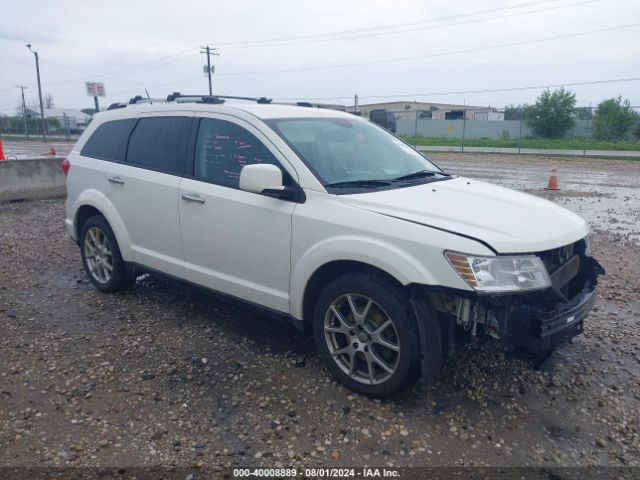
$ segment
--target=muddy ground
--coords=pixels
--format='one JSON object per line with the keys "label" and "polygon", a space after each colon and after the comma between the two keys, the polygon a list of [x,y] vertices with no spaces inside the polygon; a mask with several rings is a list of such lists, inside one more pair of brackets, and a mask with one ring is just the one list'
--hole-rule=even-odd
{"label": "muddy ground", "polygon": [[585,333],[557,351],[540,366],[504,353],[493,344],[460,347],[437,382],[423,392],[416,391],[382,402],[354,394],[334,381],[317,358],[312,340],[283,321],[270,319],[243,306],[218,300],[200,290],[151,276],[141,279],[132,290],[111,296],[97,292],[84,275],[77,246],[66,237],[63,226],[64,200],[0,204],[0,466],[100,466],[169,465],[191,467],[300,466],[410,466],[433,465],[640,466],[640,248],[635,239],[638,232],[640,162],[559,160],[561,192],[543,192],[551,158],[443,154],[432,157],[449,170],[544,195],[585,215],[594,229],[593,252],[608,272],[601,282],[601,294],[585,325]]}

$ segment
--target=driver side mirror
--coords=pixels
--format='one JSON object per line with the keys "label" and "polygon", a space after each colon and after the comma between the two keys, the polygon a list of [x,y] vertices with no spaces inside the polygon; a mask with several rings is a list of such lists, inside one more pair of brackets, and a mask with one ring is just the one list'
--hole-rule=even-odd
{"label": "driver side mirror", "polygon": [[244,191],[255,193],[265,193],[276,192],[285,190],[283,183],[282,172],[277,166],[270,164],[253,164],[244,166],[240,171],[239,188]]}

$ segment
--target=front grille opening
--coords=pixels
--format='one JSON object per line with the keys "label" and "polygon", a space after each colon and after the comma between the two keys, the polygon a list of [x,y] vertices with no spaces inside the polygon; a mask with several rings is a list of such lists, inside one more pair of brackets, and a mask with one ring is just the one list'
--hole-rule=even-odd
{"label": "front grille opening", "polygon": [[[541,252],[537,254],[542,261],[550,275],[561,267],[575,255],[580,255],[583,259],[586,249],[586,241],[583,239],[565,246]],[[577,274],[559,290],[569,300],[573,298],[582,290],[585,281],[584,266],[582,261],[581,266]]]}

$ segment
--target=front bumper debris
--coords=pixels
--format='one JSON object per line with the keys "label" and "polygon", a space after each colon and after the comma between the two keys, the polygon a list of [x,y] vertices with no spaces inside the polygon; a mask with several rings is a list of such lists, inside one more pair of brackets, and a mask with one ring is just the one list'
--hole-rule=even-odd
{"label": "front bumper debris", "polygon": [[598,275],[604,274],[604,270],[594,258],[583,257],[576,280],[580,282],[574,289],[574,294],[569,298],[559,290],[553,287],[534,295],[526,295],[519,298],[514,297],[512,304],[491,311],[498,325],[498,337],[509,346],[520,347],[530,351],[540,353],[548,351],[582,333],[584,320],[594,305],[598,293],[597,282]]}

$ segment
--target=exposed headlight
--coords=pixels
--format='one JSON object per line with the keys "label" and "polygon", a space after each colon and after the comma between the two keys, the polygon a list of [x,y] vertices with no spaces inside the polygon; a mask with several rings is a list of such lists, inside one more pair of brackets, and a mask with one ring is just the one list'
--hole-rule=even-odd
{"label": "exposed headlight", "polygon": [[445,252],[445,256],[456,271],[464,281],[477,291],[488,292],[498,292],[521,291],[541,289],[551,286],[550,278],[541,259],[533,255],[484,257],[469,255],[453,252]]}

